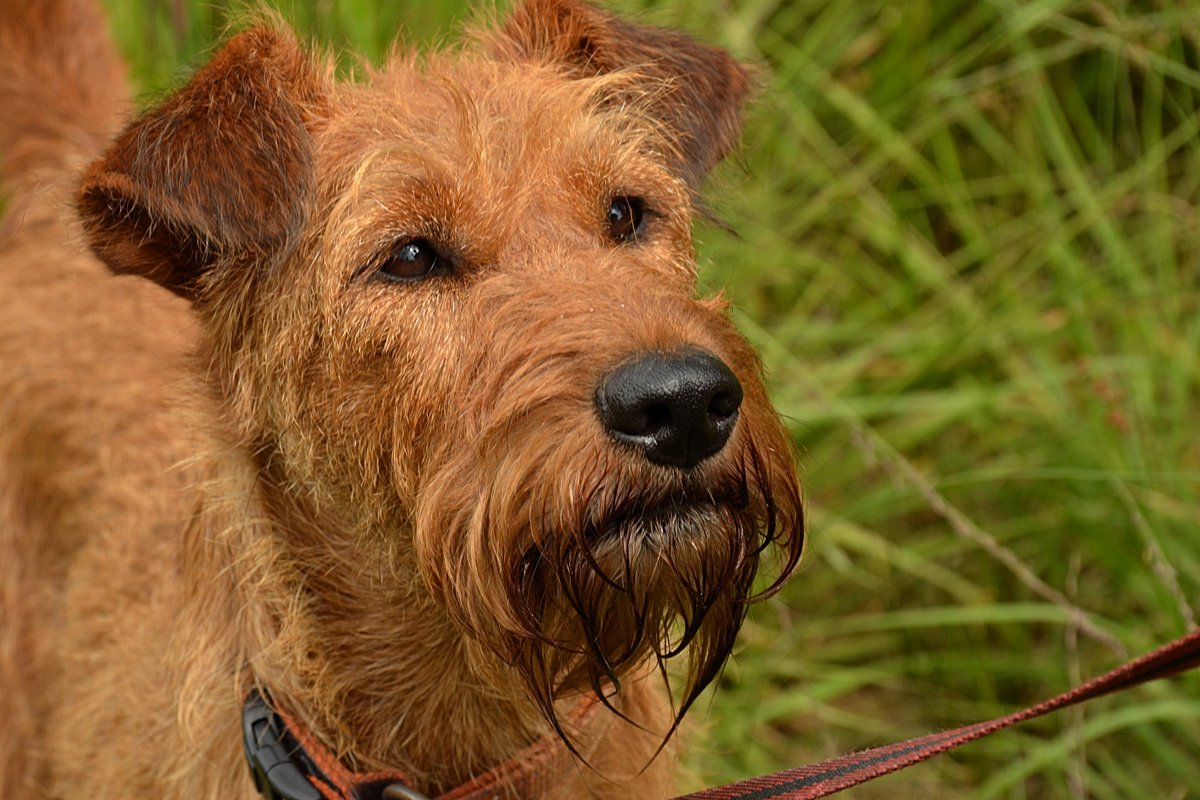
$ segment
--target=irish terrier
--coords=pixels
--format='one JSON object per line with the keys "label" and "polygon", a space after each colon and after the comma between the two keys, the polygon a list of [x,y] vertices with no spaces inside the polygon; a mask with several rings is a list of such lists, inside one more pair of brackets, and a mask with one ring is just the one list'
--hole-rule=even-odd
{"label": "irish terrier", "polygon": [[211,800],[282,798],[664,797],[674,772],[669,741],[686,709],[721,670],[750,601],[778,584],[798,563],[804,523],[789,438],[765,395],[757,360],[718,298],[698,298],[691,227],[702,179],[736,142],[749,74],[724,52],[676,33],[623,21],[575,0],[527,0],[501,24],[476,29],[462,48],[421,58],[404,53],[346,83],[270,16],[230,40],[184,87],[123,127],[127,84],[94,0],[0,0],[0,149],[7,207],[0,246],[0,784],[4,800],[81,797]]}

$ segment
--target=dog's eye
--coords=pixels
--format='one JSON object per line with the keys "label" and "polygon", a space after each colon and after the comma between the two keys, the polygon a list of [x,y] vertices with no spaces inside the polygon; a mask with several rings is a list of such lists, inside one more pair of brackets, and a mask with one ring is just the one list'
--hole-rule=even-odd
{"label": "dog's eye", "polygon": [[642,236],[643,232],[645,213],[644,201],[640,197],[618,196],[612,200],[607,212],[607,223],[609,236],[614,242],[621,243],[634,242]]}
{"label": "dog's eye", "polygon": [[387,258],[379,268],[377,273],[385,278],[397,282],[415,282],[435,274],[446,272],[449,263],[428,240],[422,239],[414,239],[402,243],[395,247]]}

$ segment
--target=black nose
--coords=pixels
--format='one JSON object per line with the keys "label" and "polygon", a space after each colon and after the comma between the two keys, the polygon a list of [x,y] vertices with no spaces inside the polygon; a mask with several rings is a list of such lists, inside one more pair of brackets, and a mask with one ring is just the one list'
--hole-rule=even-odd
{"label": "black nose", "polygon": [[672,353],[651,352],[620,366],[604,378],[595,396],[596,407],[605,429],[613,438],[636,447],[651,461],[661,465],[689,468],[716,453],[725,445],[736,423],[743,392],[741,384],[726,364],[705,350],[690,349]]}

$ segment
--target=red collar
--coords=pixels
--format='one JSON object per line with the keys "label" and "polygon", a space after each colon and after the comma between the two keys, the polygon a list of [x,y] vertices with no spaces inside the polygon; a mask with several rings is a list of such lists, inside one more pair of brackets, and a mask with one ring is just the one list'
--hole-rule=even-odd
{"label": "red collar", "polygon": [[[272,708],[259,690],[252,690],[243,706],[243,742],[245,755],[258,791],[268,800],[430,800],[411,788],[411,780],[401,772],[353,773],[298,720],[280,709]],[[544,798],[561,785],[562,776],[573,767],[574,757],[558,736],[550,734],[533,743],[508,761],[439,796],[434,800],[491,800],[498,798]],[[595,697],[587,696],[571,716],[575,727],[584,724],[600,704]]]}

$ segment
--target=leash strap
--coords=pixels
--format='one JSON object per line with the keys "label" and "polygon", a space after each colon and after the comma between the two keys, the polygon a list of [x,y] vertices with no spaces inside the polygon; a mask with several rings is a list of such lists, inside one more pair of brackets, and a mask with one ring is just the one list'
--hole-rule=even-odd
{"label": "leash strap", "polygon": [[996,719],[839,757],[818,763],[708,789],[676,798],[676,800],[812,800],[825,797],[932,757],[1021,722],[1082,702],[1146,682],[1168,677],[1200,666],[1200,629],[1054,698],[1027,709]]}

